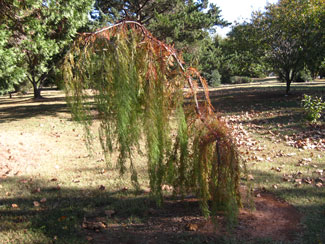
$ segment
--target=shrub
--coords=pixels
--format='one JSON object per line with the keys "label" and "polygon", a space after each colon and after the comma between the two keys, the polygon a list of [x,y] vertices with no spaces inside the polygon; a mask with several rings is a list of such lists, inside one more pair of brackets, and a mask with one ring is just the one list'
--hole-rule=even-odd
{"label": "shrub", "polygon": [[298,72],[297,77],[295,79],[296,82],[303,82],[312,81],[313,79],[311,75],[311,72],[307,69],[306,68]]}
{"label": "shrub", "polygon": [[317,122],[317,121],[321,116],[322,111],[325,109],[325,102],[323,102],[322,98],[317,96],[313,98],[314,97],[304,94],[304,98],[302,100],[302,105],[305,111],[307,120],[313,123]]}
{"label": "shrub", "polygon": [[244,76],[232,76],[230,79],[230,83],[232,84],[236,84],[249,83],[253,81],[252,78]]}
{"label": "shrub", "polygon": [[221,75],[218,70],[213,70],[212,75],[211,73],[211,78],[209,82],[209,85],[212,87],[216,87],[220,86],[221,82]]}

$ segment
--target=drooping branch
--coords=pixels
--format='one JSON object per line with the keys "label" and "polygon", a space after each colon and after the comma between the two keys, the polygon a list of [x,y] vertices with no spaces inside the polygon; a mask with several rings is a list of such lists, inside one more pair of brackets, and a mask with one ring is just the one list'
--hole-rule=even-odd
{"label": "drooping branch", "polygon": [[204,88],[205,96],[205,98],[209,106],[209,110],[213,110],[213,108],[210,101],[207,83],[204,79],[199,73],[198,71],[193,68],[186,70],[183,65],[183,62],[179,57],[175,49],[172,47],[162,42],[154,37],[153,36],[143,25],[135,21],[122,21],[122,22],[115,24],[111,26],[105,27],[93,33],[85,33],[85,35],[95,36],[103,32],[118,28],[119,26],[128,25],[134,25],[140,28],[145,38],[148,38],[159,45],[161,47],[165,49],[169,54],[169,55],[173,57],[181,69],[181,70],[186,77],[187,77],[187,81],[190,88],[193,94],[193,98],[195,103],[196,112],[203,121],[204,119],[201,114],[199,104],[197,97],[197,92],[192,80],[193,80],[192,75],[193,74],[198,77],[201,84]]}

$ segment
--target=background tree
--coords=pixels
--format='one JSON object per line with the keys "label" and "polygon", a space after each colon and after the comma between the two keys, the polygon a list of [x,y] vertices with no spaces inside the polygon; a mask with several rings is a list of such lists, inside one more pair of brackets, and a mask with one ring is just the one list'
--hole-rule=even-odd
{"label": "background tree", "polygon": [[[215,55],[216,64],[211,65],[212,58],[208,59],[210,64],[205,63],[207,60],[204,55],[211,51],[217,55],[218,53],[214,48],[209,34],[215,31],[214,26],[225,26],[230,24],[222,19],[220,10],[216,5],[208,3],[208,0],[193,1],[177,0],[173,1],[163,0],[132,0],[128,1],[112,0],[97,0],[95,6],[99,13],[98,19],[106,25],[106,20],[115,23],[124,19],[137,21],[145,26],[152,32],[154,36],[168,44],[173,44],[176,49],[182,52],[185,63],[190,65],[194,63],[201,67],[205,66],[204,75],[207,79],[210,79],[209,74],[213,72],[215,68],[208,70],[206,69],[208,66],[218,66],[218,57]],[[205,47],[208,43],[209,47]]]}
{"label": "background tree", "polygon": [[1,14],[0,21],[0,94],[6,93],[6,92],[14,90],[14,86],[17,85],[25,78],[23,70],[19,65],[19,61],[21,58],[21,54],[18,49],[14,44],[14,39],[9,37],[13,36],[13,31],[6,28],[6,24],[14,15],[12,1],[5,0],[0,2],[0,16]]}
{"label": "background tree", "polygon": [[[40,88],[55,64],[55,56],[63,52],[71,42],[78,29],[88,22],[88,13],[91,9],[93,2],[92,0],[80,0],[66,1],[62,0],[54,1],[44,1],[40,0],[36,1],[26,0],[21,1],[16,0],[3,2],[1,6],[4,17],[1,21],[0,32],[6,34],[8,42],[2,45],[1,53],[4,55],[9,52],[5,50],[9,47],[10,52],[15,54],[16,60],[11,59],[19,69],[15,69],[14,74],[20,73],[16,70],[23,70],[28,81],[32,84],[35,98],[41,97]],[[14,79],[13,75],[9,74],[3,79],[3,83],[8,84],[12,83]]]}
{"label": "background tree", "polygon": [[201,41],[199,53],[198,61],[197,65],[202,74],[205,78],[210,86],[215,87],[221,84],[221,77],[220,70],[222,65],[223,59],[223,53],[221,48],[219,44],[221,37],[217,36],[213,37],[208,36],[208,37]]}
{"label": "background tree", "polygon": [[222,45],[223,54],[231,60],[232,65],[236,66],[236,73],[232,75],[254,77],[261,77],[265,76],[269,68],[265,61],[264,50],[264,45],[261,41],[260,34],[256,28],[250,23],[244,21],[244,23],[235,25],[225,39],[223,40]]}
{"label": "background tree", "polygon": [[19,84],[25,77],[23,68],[19,67],[19,60],[21,59],[21,55],[19,54],[18,49],[11,45],[7,37],[10,36],[9,31],[6,30],[0,27],[0,94],[2,94],[14,90],[14,86]]}
{"label": "background tree", "polygon": [[325,3],[324,0],[280,0],[278,4],[267,5],[265,13],[258,13],[254,16],[253,21],[254,25],[258,30],[261,35],[262,40],[265,44],[266,49],[266,59],[278,75],[281,80],[285,81],[287,85],[285,94],[289,94],[291,82],[294,81],[299,71],[304,69],[305,65],[310,68],[319,67],[324,57],[324,7]]}

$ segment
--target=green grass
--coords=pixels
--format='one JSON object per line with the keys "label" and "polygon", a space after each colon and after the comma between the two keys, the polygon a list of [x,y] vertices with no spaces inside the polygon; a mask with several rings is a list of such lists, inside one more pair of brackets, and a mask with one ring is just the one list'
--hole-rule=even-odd
{"label": "green grass", "polygon": [[[296,207],[302,214],[302,224],[305,228],[299,239],[299,243],[325,243],[325,235],[324,231],[325,221],[325,187],[317,188],[314,183],[297,185],[294,181],[295,178],[304,178],[309,177],[316,180],[320,175],[314,171],[318,169],[325,169],[325,157],[324,148],[321,150],[297,148],[290,146],[286,143],[285,136],[297,135],[311,132],[311,134],[324,133],[324,113],[317,128],[311,126],[305,121],[303,111],[300,104],[303,93],[325,96],[325,82],[315,82],[310,84],[300,83],[293,84],[292,88],[293,94],[287,97],[283,96],[283,85],[269,86],[269,84],[263,84],[257,87],[253,84],[249,84],[239,89],[235,87],[225,92],[221,89],[220,93],[212,91],[213,103],[215,107],[225,115],[230,117],[239,116],[239,120],[250,133],[251,137],[257,141],[257,145],[264,148],[261,150],[250,150],[248,158],[248,165],[249,173],[254,176],[254,187],[260,189],[264,188],[284,200]],[[304,157],[313,160],[306,165],[297,166]],[[292,175],[293,179],[289,182],[284,180],[284,175]],[[260,161],[252,159],[252,155],[264,159]],[[233,96],[230,98],[224,95],[229,93]],[[324,134],[319,139],[324,139]],[[270,157],[270,161],[265,159]],[[248,113],[248,116],[242,116]],[[280,172],[276,170],[278,167]]]}
{"label": "green grass", "polygon": [[[15,98],[0,97],[0,160],[0,243],[89,243],[86,239],[87,234],[82,227],[84,217],[103,216],[109,226],[141,225],[150,219],[150,209],[155,208],[154,202],[148,197],[148,178],[146,170],[146,162],[139,156],[137,160],[140,184],[145,191],[133,191],[129,173],[121,177],[114,167],[108,168],[104,160],[98,143],[94,143],[94,151],[91,156],[84,145],[83,128],[72,121],[62,91],[46,91],[43,95],[48,98],[42,101],[33,101],[30,94]],[[258,150],[249,149],[248,157],[256,156],[263,158],[262,162],[250,158],[247,163],[250,174],[254,176],[253,187],[266,189],[294,206],[301,212],[304,229],[296,243],[325,243],[325,235],[323,231],[325,224],[325,187],[317,188],[312,184],[302,184],[296,187],[294,182],[283,181],[283,174],[292,175],[302,172],[302,177],[316,178],[315,169],[325,169],[325,153],[314,149],[300,150],[286,144],[285,137],[312,129],[303,121],[303,112],[300,107],[302,93],[315,94],[324,94],[325,88],[324,82],[305,84],[292,84],[293,96],[284,97],[284,84],[265,81],[266,82],[223,87],[210,90],[213,106],[225,116],[238,118],[236,122],[240,122],[262,149]],[[209,238],[184,231],[173,235],[177,243],[217,243]],[[244,243],[233,236],[219,238],[218,243]],[[301,158],[311,158],[312,162],[307,165],[296,166]],[[247,243],[281,243],[270,240],[253,240]],[[111,218],[104,214],[106,210],[114,210],[115,214]],[[5,164],[9,164],[12,169],[7,175]],[[95,132],[98,125],[95,120],[93,128]],[[281,167],[281,172],[271,169]],[[39,202],[39,206],[35,206],[34,201]],[[127,241],[128,235],[121,239]],[[278,134],[273,137],[270,132]],[[101,190],[100,185],[106,188]],[[320,122],[324,125],[324,119]]]}

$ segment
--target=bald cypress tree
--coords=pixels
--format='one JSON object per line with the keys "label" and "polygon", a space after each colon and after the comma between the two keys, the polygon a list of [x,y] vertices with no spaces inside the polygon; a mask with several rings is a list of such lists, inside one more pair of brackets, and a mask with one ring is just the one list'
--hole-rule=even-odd
{"label": "bald cypress tree", "polygon": [[[229,216],[235,216],[240,205],[239,180],[241,159],[232,139],[230,131],[225,124],[213,111],[206,82],[195,68],[186,68],[180,56],[174,48],[158,40],[141,24],[131,21],[125,21],[99,30],[94,33],[85,33],[78,38],[64,60],[64,76],[68,101],[74,118],[83,123],[89,136],[91,136],[89,129],[94,113],[100,122],[99,136],[102,147],[109,161],[109,155],[116,151],[119,156],[115,163],[122,174],[129,168],[133,182],[137,187],[137,164],[134,155],[138,152],[146,156],[151,193],[159,205],[163,201],[162,184],[172,185],[180,195],[189,192],[196,194],[200,200],[202,211],[205,217],[219,209],[226,210]],[[145,152],[139,145],[140,140],[145,142]],[[204,87],[204,92],[199,95],[198,86]],[[212,207],[207,203],[212,200]]]}

